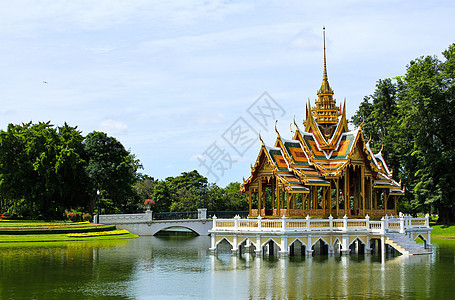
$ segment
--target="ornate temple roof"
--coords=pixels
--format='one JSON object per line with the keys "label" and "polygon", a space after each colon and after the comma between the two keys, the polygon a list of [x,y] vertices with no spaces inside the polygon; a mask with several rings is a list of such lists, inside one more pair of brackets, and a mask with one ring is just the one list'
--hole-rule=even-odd
{"label": "ornate temple roof", "polygon": [[399,195],[404,194],[400,184],[392,179],[392,173],[388,168],[381,152],[374,154],[370,148],[369,143],[365,141],[361,126],[355,130],[349,131],[346,115],[346,101],[338,107],[333,97],[334,93],[329,84],[327,75],[325,45],[325,30],[324,33],[324,67],[321,88],[317,91],[318,98],[315,102],[316,106],[307,105],[306,120],[303,121],[304,128],[302,132],[294,120],[295,132],[292,139],[283,139],[275,126],[277,137],[274,147],[266,146],[262,140],[262,147],[254,166],[250,177],[244,181],[244,189],[255,182],[258,171],[264,168],[264,161],[271,168],[269,176],[276,175],[288,191],[294,191],[307,192],[310,185],[330,185],[329,179],[340,178],[348,165],[363,165],[374,178],[374,187],[381,188],[388,188],[390,194]]}

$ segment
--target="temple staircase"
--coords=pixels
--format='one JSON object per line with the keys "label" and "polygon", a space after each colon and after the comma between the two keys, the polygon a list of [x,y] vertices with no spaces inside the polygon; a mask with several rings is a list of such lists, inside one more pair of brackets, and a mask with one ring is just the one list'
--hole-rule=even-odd
{"label": "temple staircase", "polygon": [[402,254],[405,255],[431,254],[431,251],[418,244],[413,240],[404,234],[398,233],[389,233],[385,236],[386,238],[385,243],[391,246]]}

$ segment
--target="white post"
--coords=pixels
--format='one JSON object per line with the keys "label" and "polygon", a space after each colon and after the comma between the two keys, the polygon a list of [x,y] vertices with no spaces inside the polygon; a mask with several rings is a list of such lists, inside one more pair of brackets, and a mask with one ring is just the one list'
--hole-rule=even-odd
{"label": "white post", "polygon": [[427,214],[425,215],[426,221],[426,227],[430,228],[428,227],[430,227],[429,224],[429,214]]}
{"label": "white post", "polygon": [[[350,253],[349,244],[349,236],[345,235],[343,235],[342,238],[342,245],[341,254],[344,255],[348,255]],[[347,220],[347,216],[345,214],[345,216]]]}
{"label": "white post", "polygon": [[238,230],[238,221],[240,218],[239,214],[238,216],[237,214],[234,218],[234,229],[235,231]]}
{"label": "white post", "polygon": [[385,234],[386,230],[386,222],[385,217],[382,217],[381,220],[381,233],[382,235]]}
{"label": "white post", "polygon": [[343,231],[347,231],[348,229],[347,221],[348,219],[347,215],[344,215],[343,220]]}
{"label": "white post", "polygon": [[238,248],[237,241],[238,243],[237,235],[234,235],[233,238],[233,246],[231,250],[233,254],[239,253],[238,252]]}
{"label": "white post", "polygon": [[403,234],[405,233],[405,220],[403,216],[401,214],[399,221],[400,219],[400,233]]}
{"label": "white post", "polygon": [[205,208],[199,208],[198,211],[198,219],[202,220],[206,220],[207,218],[207,209]]}
{"label": "white post", "polygon": [[259,216],[258,214],[257,221],[258,227],[257,225],[258,230],[261,230],[261,222],[262,218],[260,214]]}
{"label": "white post", "polygon": [[329,216],[329,225],[330,231],[333,231],[333,218],[331,214]]}
{"label": "white post", "polygon": [[310,216],[308,215],[306,216],[307,230],[310,230],[311,226],[310,225]]}
{"label": "white post", "polygon": [[281,238],[281,242],[279,254],[280,257],[288,256],[289,255],[287,242],[287,238],[286,236],[282,236]]}
{"label": "white post", "polygon": [[257,255],[263,254],[262,253],[262,249],[260,236],[258,236],[260,235],[256,236],[256,243],[255,247],[256,245],[255,251]]}
{"label": "white post", "polygon": [[152,212],[151,210],[147,210],[145,213],[146,218],[145,216],[146,221],[150,221],[151,223],[152,219]]}
{"label": "white post", "polygon": [[212,218],[213,222],[212,230],[215,230],[216,228],[216,222],[217,218],[215,214]]}
{"label": "white post", "polygon": [[364,250],[366,255],[367,254],[371,254],[372,248],[370,246],[370,240],[369,235],[367,235],[366,240],[366,244]]}
{"label": "white post", "polygon": [[366,229],[369,230],[370,229],[369,224],[369,222],[370,218],[368,214],[365,216],[366,224]]}
{"label": "white post", "polygon": [[[310,234],[307,238],[307,242],[306,253],[307,256],[311,256],[314,250],[310,249],[312,248],[312,239]],[[309,218],[310,218],[307,214],[307,220],[309,223]]]}
{"label": "white post", "polygon": [[213,234],[211,234],[211,247],[210,249],[212,253],[216,252],[215,237],[215,235]]}
{"label": "white post", "polygon": [[388,220],[390,218],[386,215],[385,214],[384,221],[384,231],[387,232],[388,232]]}
{"label": "white post", "polygon": [[286,231],[286,217],[284,214],[282,217],[282,231]]}

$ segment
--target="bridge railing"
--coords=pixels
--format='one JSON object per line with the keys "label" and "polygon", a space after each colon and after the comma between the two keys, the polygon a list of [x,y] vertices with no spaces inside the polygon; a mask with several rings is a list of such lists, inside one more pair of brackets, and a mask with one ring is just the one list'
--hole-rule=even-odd
{"label": "bridge railing", "polygon": [[408,215],[402,215],[399,219],[392,216],[385,216],[379,221],[371,221],[368,215],[362,219],[350,219],[346,216],[341,219],[335,219],[331,216],[327,219],[313,219],[308,216],[304,219],[290,219],[285,217],[273,219],[264,219],[260,216],[254,219],[243,219],[237,216],[232,219],[225,219],[213,217],[213,231],[266,231],[268,232],[279,231],[351,231],[366,230],[372,232],[382,233],[391,232],[397,232],[404,233],[406,230],[414,228],[429,228],[429,217],[427,214],[426,218],[413,218]]}
{"label": "bridge railing", "polygon": [[154,212],[153,215],[153,219],[156,220],[168,220],[187,219],[198,219],[198,213],[197,211],[195,212]]}
{"label": "bridge railing", "polygon": [[133,223],[149,221],[156,220],[172,220],[195,219],[210,219],[214,216],[220,216],[223,218],[232,218],[237,215],[239,215],[246,218],[248,215],[248,211],[209,211],[205,214],[198,211],[180,212],[158,212],[146,211],[145,213],[131,214],[118,214],[100,215],[98,220],[98,215],[94,215],[94,223],[102,223],[129,222]]}
{"label": "bridge railing", "polygon": [[151,213],[145,213],[141,214],[114,214],[94,216],[99,218],[98,221],[103,224],[118,223],[118,222],[125,223],[141,223],[145,222],[150,221],[152,220],[152,216]]}

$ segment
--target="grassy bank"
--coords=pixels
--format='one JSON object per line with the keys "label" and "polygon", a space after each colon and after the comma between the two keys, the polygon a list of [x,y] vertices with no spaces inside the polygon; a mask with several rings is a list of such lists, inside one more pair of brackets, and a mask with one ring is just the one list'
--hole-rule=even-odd
{"label": "grassy bank", "polygon": [[431,233],[431,237],[434,238],[454,238],[455,240],[455,223],[452,223],[448,225],[434,224],[430,224],[430,225],[433,229]]}
{"label": "grassy bank", "polygon": [[65,222],[59,221],[53,222],[31,221],[0,221],[0,243],[40,242],[53,242],[74,241],[95,240],[118,239],[130,239],[138,236],[125,230],[120,230],[116,229],[115,225],[106,225],[94,224],[87,222]]}

